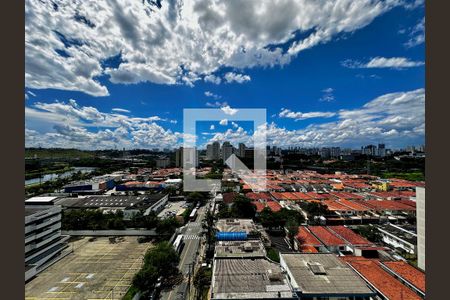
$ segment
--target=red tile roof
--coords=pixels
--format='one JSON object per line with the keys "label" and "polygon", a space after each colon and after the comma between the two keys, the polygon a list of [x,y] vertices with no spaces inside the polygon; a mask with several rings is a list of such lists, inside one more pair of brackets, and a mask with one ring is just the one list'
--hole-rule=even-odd
{"label": "red tile roof", "polygon": [[258,201],[252,201],[252,203],[256,208],[256,212],[261,212],[265,207],[266,206],[262,203]]}
{"label": "red tile roof", "polygon": [[390,299],[401,300],[420,300],[421,298],[409,288],[401,283],[401,282],[391,275],[381,267],[378,261],[366,259],[358,257],[353,259],[348,258],[344,259],[371,284],[383,294]]}
{"label": "red tile roof", "polygon": [[266,203],[269,208],[274,212],[277,212],[281,210],[282,208],[282,207],[278,202],[274,201],[267,201]]}
{"label": "red tile roof", "polygon": [[308,192],[306,193],[310,198],[320,200],[325,199],[329,199],[330,197],[330,195],[328,194],[321,194],[314,192]]}
{"label": "red tile roof", "polygon": [[348,211],[353,210],[345,206],[334,200],[323,200],[325,201],[321,201],[321,203],[326,205],[330,211]]}
{"label": "red tile roof", "polygon": [[282,200],[284,199],[282,194],[284,193],[274,192],[270,192],[270,193],[274,199],[278,200]]}
{"label": "red tile roof", "polygon": [[260,193],[259,193],[250,192],[245,194],[247,198],[255,200],[263,199],[266,200],[271,200],[271,198],[269,194],[264,192]]}
{"label": "red tile roof", "polygon": [[369,209],[369,208],[365,206],[360,204],[360,203],[355,202],[344,199],[340,199],[338,202],[343,205],[350,208],[351,209],[357,211],[368,211]]}
{"label": "red tile roof", "polygon": [[330,194],[337,197],[338,198],[342,199],[351,200],[355,199],[356,200],[365,198],[363,196],[352,193],[346,192],[331,192]]}
{"label": "red tile roof", "polygon": [[425,293],[425,273],[422,272],[414,267],[403,261],[390,261],[386,262],[383,262],[384,265],[404,279]]}
{"label": "red tile roof", "polygon": [[306,226],[301,226],[298,228],[298,232],[296,238],[302,242],[301,244],[305,246],[316,246],[318,247],[323,245],[308,229]]}
{"label": "red tile roof", "polygon": [[348,244],[348,243],[325,228],[326,227],[320,226],[309,226],[308,228],[324,245],[329,246],[337,246],[344,245]]}
{"label": "red tile roof", "polygon": [[365,201],[358,202],[365,206],[370,207],[376,210],[380,210],[382,211],[386,210],[395,211],[414,211],[415,209],[414,207],[404,204],[394,200],[369,200]]}
{"label": "red tile roof", "polygon": [[344,226],[328,226],[327,228],[338,235],[343,238],[351,244],[354,245],[371,245],[372,243],[367,240],[363,237],[358,234],[357,234],[350,229]]}
{"label": "red tile roof", "polygon": [[294,192],[291,194],[296,195],[294,196],[298,198],[296,199],[303,200],[308,200],[313,199],[305,193],[301,192]]}

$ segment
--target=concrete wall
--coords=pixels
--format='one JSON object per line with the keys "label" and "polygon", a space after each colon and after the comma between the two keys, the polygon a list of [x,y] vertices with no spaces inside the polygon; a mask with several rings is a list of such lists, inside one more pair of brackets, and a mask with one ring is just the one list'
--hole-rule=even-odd
{"label": "concrete wall", "polygon": [[425,222],[425,188],[416,187],[416,208],[417,230],[417,245],[418,267],[425,271]]}
{"label": "concrete wall", "polygon": [[63,236],[64,235],[77,236],[158,236],[158,235],[155,230],[147,230],[133,229],[130,229],[126,230],[74,230],[62,231]]}

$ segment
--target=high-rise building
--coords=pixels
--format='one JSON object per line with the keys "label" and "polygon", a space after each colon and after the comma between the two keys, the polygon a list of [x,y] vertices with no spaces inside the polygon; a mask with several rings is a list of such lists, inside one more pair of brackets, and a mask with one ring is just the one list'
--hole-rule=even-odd
{"label": "high-rise building", "polygon": [[190,147],[188,148],[184,148],[183,150],[183,154],[181,164],[182,167],[183,165],[183,159],[186,160],[186,163],[188,167],[197,167],[198,165],[198,161],[199,155],[198,151],[196,147]]}
{"label": "high-rise building", "polygon": [[425,271],[425,235],[426,237],[425,230],[425,188],[417,187],[416,190],[416,213],[417,235],[417,247],[418,267]]}
{"label": "high-rise building", "polygon": [[230,144],[231,143],[227,141],[223,143],[222,148],[222,158],[224,163],[233,153],[233,146]]}
{"label": "high-rise building", "polygon": [[212,148],[212,159],[214,160],[218,160],[220,157],[220,143],[216,141],[214,143],[213,141]]}
{"label": "high-rise building", "polygon": [[377,147],[374,145],[368,145],[364,147],[362,147],[361,151],[362,149],[362,154],[364,154],[370,156],[376,156],[377,154]]}
{"label": "high-rise building", "polygon": [[340,156],[341,155],[341,151],[340,147],[331,147],[330,151],[330,155],[332,158],[336,158]]}
{"label": "high-rise building", "polygon": [[170,159],[166,157],[160,157],[156,159],[156,167],[159,168],[167,168],[170,164]]}
{"label": "high-rise building", "polygon": [[382,157],[386,156],[386,151],[385,144],[378,144],[378,156]]}
{"label": "high-rise building", "polygon": [[239,143],[238,156],[242,158],[245,157],[245,151],[246,147],[244,143]]}
{"label": "high-rise building", "polygon": [[326,147],[322,148],[320,151],[320,154],[321,158],[326,159],[330,158],[331,154],[330,152],[330,148],[324,148]]}
{"label": "high-rise building", "polygon": [[213,146],[212,144],[208,144],[206,148],[206,156],[208,160],[213,160]]}
{"label": "high-rise building", "polygon": [[179,148],[175,150],[175,163],[176,167],[182,167],[183,165],[183,147],[179,147]]}

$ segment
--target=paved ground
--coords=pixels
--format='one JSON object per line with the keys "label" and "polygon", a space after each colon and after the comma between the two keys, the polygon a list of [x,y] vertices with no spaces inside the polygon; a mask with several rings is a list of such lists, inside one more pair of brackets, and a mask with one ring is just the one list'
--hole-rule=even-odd
{"label": "paved ground", "polygon": [[109,237],[99,237],[91,242],[89,236],[73,242],[74,252],[65,257],[41,273],[25,285],[26,300],[43,299],[121,299],[129,287],[134,275],[141,267],[146,250],[150,247],[152,243],[145,243],[139,244],[136,237],[117,237],[115,243],[111,243]]}
{"label": "paved ground", "polygon": [[175,215],[183,213],[186,209],[185,207],[181,207],[187,203],[184,201],[177,201],[175,202],[168,202],[167,204],[171,206],[169,207],[166,206],[158,215],[158,217],[163,218],[167,218],[171,216],[167,213],[171,212]]}
{"label": "paved ground", "polygon": [[195,262],[197,258],[201,241],[200,236],[202,229],[201,223],[204,218],[206,210],[206,207],[202,207],[198,210],[198,214],[195,222],[190,222],[186,224],[181,233],[184,237],[184,241],[185,245],[180,256],[180,260],[178,268],[183,275],[183,282],[175,287],[171,290],[162,293],[161,298],[164,300],[171,300],[186,299],[188,292],[188,285],[189,273],[190,267],[192,272],[192,266]]}

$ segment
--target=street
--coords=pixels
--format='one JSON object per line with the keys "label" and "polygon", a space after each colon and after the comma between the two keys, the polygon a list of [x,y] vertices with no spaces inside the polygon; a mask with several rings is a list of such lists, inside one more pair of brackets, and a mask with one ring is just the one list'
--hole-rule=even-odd
{"label": "street", "polygon": [[183,282],[175,287],[170,291],[166,291],[161,294],[161,299],[168,300],[177,299],[186,299],[189,292],[189,274],[191,268],[191,276],[193,276],[193,270],[201,241],[202,222],[205,216],[207,206],[198,209],[198,215],[195,222],[190,222],[185,225],[180,234],[183,234],[183,238],[185,245],[180,256],[180,261],[178,267],[183,276]]}

